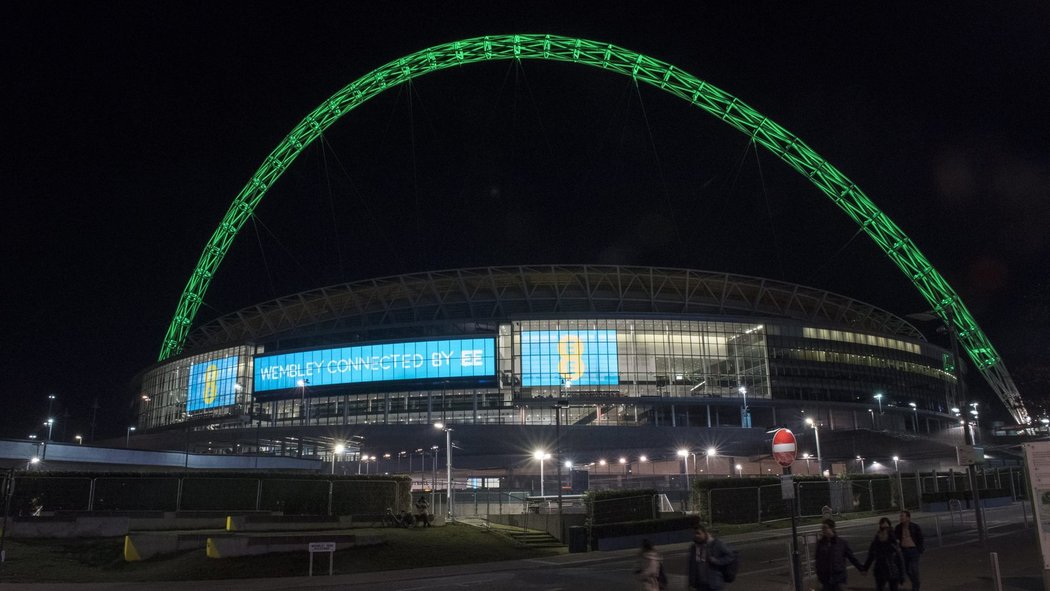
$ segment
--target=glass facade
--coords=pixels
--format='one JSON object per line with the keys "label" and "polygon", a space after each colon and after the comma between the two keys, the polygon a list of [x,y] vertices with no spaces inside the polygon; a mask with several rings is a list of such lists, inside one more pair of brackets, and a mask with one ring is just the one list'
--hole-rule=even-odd
{"label": "glass facade", "polygon": [[243,415],[249,404],[252,394],[252,357],[258,352],[255,346],[238,346],[189,356],[155,367],[144,374],[139,391],[137,428],[147,429],[182,423],[193,418],[214,418]]}
{"label": "glass facade", "polygon": [[[306,383],[253,398],[254,358],[262,355],[263,347],[239,346],[181,358],[147,371],[142,381],[138,428],[149,429],[188,421],[201,428],[243,427],[248,420],[257,426],[392,425],[428,424],[439,421],[463,424],[555,424],[549,398],[567,398],[573,406],[563,411],[563,425],[740,425],[739,406],[719,399],[784,400],[871,404],[873,394],[884,394],[884,405],[915,403],[920,410],[946,411],[954,398],[955,377],[944,370],[944,350],[924,343],[846,330],[805,326],[794,320],[747,321],[645,318],[512,319],[492,326],[489,336],[470,335],[495,351],[495,375],[417,381],[319,385]],[[855,417],[837,421],[853,429],[862,426]]]}

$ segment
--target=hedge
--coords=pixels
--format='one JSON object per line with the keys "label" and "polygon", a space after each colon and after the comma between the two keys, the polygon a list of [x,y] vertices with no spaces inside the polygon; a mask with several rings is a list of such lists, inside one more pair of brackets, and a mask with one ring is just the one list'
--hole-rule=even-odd
{"label": "hedge", "polygon": [[[88,509],[92,479],[95,483],[93,510],[102,511],[247,511],[256,509],[257,497],[260,502],[258,508],[265,511],[282,511],[289,514],[327,515],[329,506],[329,486],[332,491],[332,513],[336,515],[382,513],[388,507],[396,512],[411,507],[410,479],[406,476],[335,476],[312,474],[280,474],[191,472],[187,473],[124,473],[40,472],[17,476],[12,501],[12,515],[31,513],[35,498],[47,511],[84,511]],[[179,479],[182,483],[181,500],[179,504]]]}

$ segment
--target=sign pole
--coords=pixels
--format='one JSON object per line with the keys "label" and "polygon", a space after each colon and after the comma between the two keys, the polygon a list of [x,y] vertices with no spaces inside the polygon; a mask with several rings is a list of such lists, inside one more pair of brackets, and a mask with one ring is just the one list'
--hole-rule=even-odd
{"label": "sign pole", "polygon": [[783,468],[783,474],[782,479],[787,481],[788,485],[792,487],[792,492],[790,500],[792,539],[791,538],[793,582],[795,591],[802,591],[801,567],[800,556],[798,545],[798,521],[797,498],[794,492],[794,485],[790,466]]}
{"label": "sign pole", "polygon": [[797,448],[796,439],[793,433],[787,428],[780,428],[774,432],[772,442],[772,456],[783,468],[781,483],[782,499],[789,502],[791,517],[792,536],[791,541],[791,554],[793,583],[794,591],[802,591],[801,565],[798,544],[798,521],[797,498],[791,468],[796,456]]}

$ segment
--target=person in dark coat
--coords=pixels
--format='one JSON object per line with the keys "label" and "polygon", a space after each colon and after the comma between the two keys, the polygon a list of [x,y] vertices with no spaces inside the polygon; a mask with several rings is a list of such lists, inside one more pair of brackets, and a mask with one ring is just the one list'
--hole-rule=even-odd
{"label": "person in dark coat", "polygon": [[921,528],[911,520],[910,510],[900,511],[900,522],[893,531],[900,546],[904,562],[905,572],[911,581],[913,591],[920,591],[920,578],[919,563],[921,554],[925,551],[923,533]]}
{"label": "person in dark coat", "polygon": [[817,543],[815,565],[816,574],[822,585],[822,591],[841,591],[847,582],[846,564],[847,560],[859,570],[863,570],[863,565],[856,559],[846,540],[836,535],[834,520],[826,519],[822,523],[822,536]]}
{"label": "person in dark coat", "polygon": [[893,532],[892,524],[888,518],[882,518],[879,522],[879,528],[869,548],[867,557],[862,572],[867,572],[874,562],[874,575],[877,591],[883,591],[888,587],[889,591],[899,591],[899,585],[904,581],[904,567],[903,558]]}
{"label": "person in dark coat", "polygon": [[703,526],[698,526],[694,533],[694,543],[687,555],[688,559],[687,569],[689,589],[699,591],[719,591],[725,588],[726,584],[724,580],[722,568],[734,561],[734,556],[727,546],[708,532]]}

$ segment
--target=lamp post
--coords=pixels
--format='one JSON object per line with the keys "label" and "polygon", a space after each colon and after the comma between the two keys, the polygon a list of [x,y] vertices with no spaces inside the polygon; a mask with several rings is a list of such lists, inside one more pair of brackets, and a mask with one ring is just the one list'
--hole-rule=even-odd
{"label": "lamp post", "polygon": [[915,433],[918,434],[919,430],[917,415],[917,404],[914,402],[909,402],[909,405],[913,411],[913,421]]}
{"label": "lamp post", "polygon": [[747,387],[742,385],[738,389],[743,399],[741,422],[741,426],[745,428],[750,428],[751,426],[750,414],[747,402]]}
{"label": "lamp post", "polygon": [[978,407],[979,403],[975,401],[969,404],[972,408],[969,412],[973,415],[974,419],[974,423],[971,431],[974,445],[976,444],[978,439],[979,433],[979,415],[977,407]]}
{"label": "lamp post", "polygon": [[[805,420],[805,424],[813,428],[815,436],[818,466],[818,471],[822,475],[824,474],[821,451],[819,433],[819,422],[807,417]],[[830,469],[828,472],[829,487],[830,485]],[[829,493],[830,495],[830,488]]]}
{"label": "lamp post", "polygon": [[903,489],[901,473],[900,473],[898,464],[899,460],[899,456],[894,455],[892,458],[895,467],[895,471],[897,475],[899,492],[900,496],[900,510],[903,511],[905,510],[905,506]]}
{"label": "lamp post", "polygon": [[540,495],[541,497],[545,496],[544,481],[544,460],[545,460],[550,458],[550,454],[542,450],[535,450],[533,456],[537,460],[539,461],[540,469]]}
{"label": "lamp post", "polygon": [[882,421],[883,409],[882,405],[883,393],[876,393],[874,396],[878,403],[879,411],[879,419],[878,421],[879,425],[880,430],[882,426]]}
{"label": "lamp post", "polygon": [[126,448],[130,448],[130,436],[131,432],[135,431],[137,427],[133,426],[129,426],[127,429],[126,436]]}
{"label": "lamp post", "polygon": [[305,401],[305,391],[306,385],[310,383],[308,379],[299,379],[296,383],[300,390],[301,406],[300,405],[301,423],[302,425],[306,425],[309,421],[309,408]]}
{"label": "lamp post", "polygon": [[[562,464],[560,431],[560,418],[562,409],[568,407],[568,403],[565,399],[560,399],[552,406],[555,412],[556,424],[556,433],[555,450],[556,456],[555,460],[557,473],[557,502],[559,519],[561,519],[563,506],[562,491],[563,488],[561,468]],[[563,389],[562,394],[564,389],[571,386],[571,380],[562,380]]]}
{"label": "lamp post", "polygon": [[863,457],[858,455],[856,458],[858,461],[860,465],[862,474],[865,474],[864,458]]}
{"label": "lamp post", "polygon": [[335,473],[336,463],[339,456],[343,454],[345,450],[345,446],[341,443],[337,443],[334,448],[334,452],[332,460],[331,473],[333,476]]}
{"label": "lamp post", "polygon": [[868,410],[871,420],[872,430],[876,430],[876,421],[875,417],[874,410],[869,408]]}
{"label": "lamp post", "polygon": [[684,448],[677,451],[677,455],[682,458],[684,464],[685,482],[685,488],[687,495],[686,499],[686,503],[688,503],[688,500],[690,488],[689,476],[688,459],[690,452],[689,450]]}
{"label": "lamp post", "polygon": [[450,522],[454,520],[453,505],[452,480],[451,475],[451,455],[452,449],[451,436],[452,428],[445,426],[445,424],[439,422],[434,424],[434,428],[445,431],[446,441],[446,491],[447,513],[447,518]]}
{"label": "lamp post", "polygon": [[[706,468],[709,475],[711,474],[710,461],[711,457],[717,454],[717,450],[713,447],[709,447],[706,451]],[[695,467],[695,459],[694,461],[694,469]]]}
{"label": "lamp post", "polygon": [[81,445],[83,437],[80,435],[75,435],[75,437],[74,438],[77,443],[77,445]]}
{"label": "lamp post", "polygon": [[810,463],[811,455],[807,452],[808,453],[803,453],[803,454],[802,458],[806,461],[807,467],[807,475],[811,475],[811,468]]}
{"label": "lamp post", "polygon": [[46,459],[46,455],[48,443],[51,441],[52,431],[54,422],[54,418],[50,418],[42,424],[48,427],[48,435],[47,440],[43,442],[42,446],[41,459]]}
{"label": "lamp post", "polygon": [[736,464],[735,467],[736,470],[738,475],[738,478],[742,478],[742,465],[740,464]]}
{"label": "lamp post", "polygon": [[[48,416],[50,421],[50,417],[53,417],[53,405],[56,398],[55,394],[48,394],[49,403]],[[49,433],[48,441],[52,440],[51,439],[50,432]]]}

